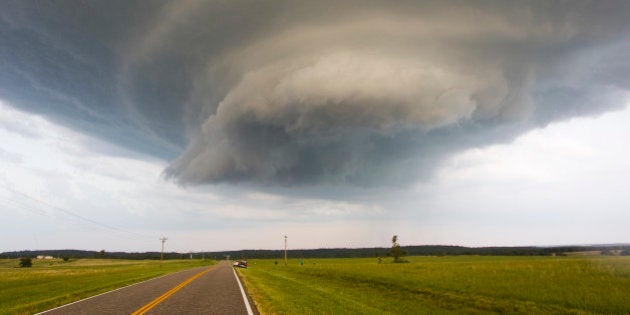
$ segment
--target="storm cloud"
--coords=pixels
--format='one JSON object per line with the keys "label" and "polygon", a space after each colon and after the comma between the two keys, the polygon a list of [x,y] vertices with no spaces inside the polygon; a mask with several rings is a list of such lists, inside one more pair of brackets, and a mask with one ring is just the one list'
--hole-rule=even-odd
{"label": "storm cloud", "polygon": [[95,9],[93,4],[76,5],[62,2],[52,5],[21,1],[4,3],[1,11],[2,95],[18,106],[59,119],[123,145],[173,160],[164,174],[182,184],[239,183],[286,186],[324,184],[359,186],[404,185],[429,176],[445,157],[469,148],[509,141],[528,130],[573,117],[598,114],[624,106],[630,84],[630,4],[626,1],[577,2],[371,1],[241,1],[115,2]]}

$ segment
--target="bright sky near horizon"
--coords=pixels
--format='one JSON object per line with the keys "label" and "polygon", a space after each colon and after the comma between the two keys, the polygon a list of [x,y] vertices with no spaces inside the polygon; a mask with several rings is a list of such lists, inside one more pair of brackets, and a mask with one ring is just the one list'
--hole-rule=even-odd
{"label": "bright sky near horizon", "polygon": [[[70,248],[117,251],[146,251],[159,249],[158,235],[169,235],[168,248],[179,252],[261,248],[282,248],[282,234],[290,235],[291,245],[301,248],[387,246],[391,235],[398,234],[404,244],[442,244],[476,246],[591,244],[630,242],[626,225],[630,218],[630,201],[628,197],[630,172],[630,108],[591,118],[577,118],[526,133],[510,143],[468,150],[449,158],[431,180],[374,199],[369,189],[359,188],[357,195],[347,199],[331,200],[243,190],[223,193],[231,187],[181,187],[163,178],[161,174],[166,164],[162,161],[116,148],[102,149],[111,145],[50,122],[39,116],[18,111],[3,102],[0,107],[0,137],[5,139],[0,147],[0,205],[3,210],[2,233],[6,235],[2,250]],[[116,150],[118,154],[104,154]]]}
{"label": "bright sky near horizon", "polygon": [[288,235],[290,248],[357,247],[387,246],[395,233],[403,245],[442,244],[446,245],[493,246],[630,243],[627,224],[630,220],[630,80],[630,3],[625,1],[560,3],[538,2],[414,2],[296,1],[292,2],[202,1],[154,2],[136,1],[80,3],[19,1],[0,4],[0,252],[29,249],[79,249],[117,251],[159,251],[159,236],[168,236],[167,250],[178,252],[282,248],[284,235]]}

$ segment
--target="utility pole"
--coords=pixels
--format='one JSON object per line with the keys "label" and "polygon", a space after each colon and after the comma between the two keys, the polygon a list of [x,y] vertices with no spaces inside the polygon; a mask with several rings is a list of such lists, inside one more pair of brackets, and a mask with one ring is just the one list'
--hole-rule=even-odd
{"label": "utility pole", "polygon": [[284,263],[286,267],[287,264],[287,237],[285,234],[284,239]]}
{"label": "utility pole", "polygon": [[161,237],[160,239],[162,243],[161,258],[161,264],[163,260],[164,250],[164,244],[168,238],[166,237]]}

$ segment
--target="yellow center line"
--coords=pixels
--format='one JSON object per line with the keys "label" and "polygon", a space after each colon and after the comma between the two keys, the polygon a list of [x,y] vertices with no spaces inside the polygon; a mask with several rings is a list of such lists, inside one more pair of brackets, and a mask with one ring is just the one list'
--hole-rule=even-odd
{"label": "yellow center line", "polygon": [[210,268],[196,274],[190,278],[181,283],[165,293],[149,303],[132,313],[132,315],[140,315],[144,314],[151,309],[169,297],[176,292],[204,274],[214,269],[215,268]]}

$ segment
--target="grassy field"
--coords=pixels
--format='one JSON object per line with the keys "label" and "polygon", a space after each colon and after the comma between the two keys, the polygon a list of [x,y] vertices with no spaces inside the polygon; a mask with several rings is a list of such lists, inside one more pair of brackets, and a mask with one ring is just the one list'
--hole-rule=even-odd
{"label": "grassy field", "polygon": [[288,266],[284,266],[281,260],[274,266],[274,260],[250,260],[250,269],[238,269],[247,288],[262,314],[423,314],[469,313],[584,314],[594,313],[617,314],[630,314],[630,257],[514,257],[448,256],[443,257],[409,257],[409,263],[397,264],[390,263],[391,259],[384,259],[382,264],[378,264],[376,259],[322,259],[306,260],[302,267],[297,260],[290,260]]}
{"label": "grassy field", "polygon": [[145,261],[94,259],[81,259],[64,262],[60,260],[33,260],[33,268],[17,268],[19,261],[15,259],[0,259],[0,314],[30,314],[48,309],[87,297],[165,274],[187,269],[214,264],[212,260],[167,260],[162,264],[158,261]]}

